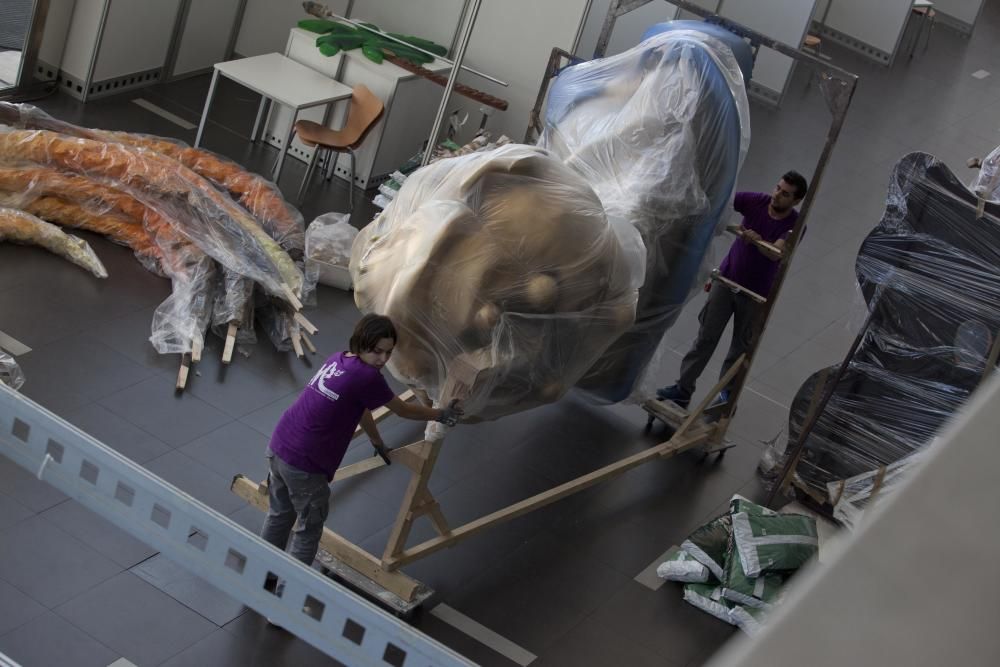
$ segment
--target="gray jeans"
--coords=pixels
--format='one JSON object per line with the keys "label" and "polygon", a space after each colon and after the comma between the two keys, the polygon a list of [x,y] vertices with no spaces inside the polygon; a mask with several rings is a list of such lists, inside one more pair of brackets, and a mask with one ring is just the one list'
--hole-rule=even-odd
{"label": "gray jeans", "polygon": [[326,475],[306,472],[289,465],[276,456],[268,449],[266,455],[269,462],[269,509],[261,533],[261,538],[280,549],[285,550],[291,534],[290,555],[311,566],[315,558],[329,509],[330,488]]}
{"label": "gray jeans", "polygon": [[731,316],[735,319],[732,340],[719,377],[723,376],[736,360],[751,347],[754,321],[760,310],[760,305],[744,293],[735,293],[729,288],[718,282],[714,282],[707,301],[699,315],[700,325],[696,340],[691,349],[682,360],[680,376],[676,385],[693,394],[697,380],[710,360],[727,325]]}

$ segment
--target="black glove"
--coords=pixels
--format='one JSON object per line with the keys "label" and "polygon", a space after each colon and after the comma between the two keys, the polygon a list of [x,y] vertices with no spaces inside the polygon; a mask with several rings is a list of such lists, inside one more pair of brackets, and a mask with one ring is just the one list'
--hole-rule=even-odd
{"label": "black glove", "polygon": [[439,422],[450,427],[455,426],[460,418],[464,415],[464,410],[459,404],[459,399],[453,399],[446,408],[441,409],[441,414],[435,421]]}

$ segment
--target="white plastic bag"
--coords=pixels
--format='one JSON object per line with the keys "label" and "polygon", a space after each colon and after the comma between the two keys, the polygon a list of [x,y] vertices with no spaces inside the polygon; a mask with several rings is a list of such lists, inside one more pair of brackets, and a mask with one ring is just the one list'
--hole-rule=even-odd
{"label": "white plastic bag", "polygon": [[326,285],[346,290],[351,289],[351,280],[348,268],[350,263],[351,249],[358,230],[349,224],[350,213],[329,212],[318,217],[309,225],[306,231],[305,254],[306,258],[305,267],[307,280],[313,280]]}
{"label": "white plastic bag", "polygon": [[25,378],[21,369],[12,356],[0,350],[0,382],[9,386],[16,391],[24,384]]}

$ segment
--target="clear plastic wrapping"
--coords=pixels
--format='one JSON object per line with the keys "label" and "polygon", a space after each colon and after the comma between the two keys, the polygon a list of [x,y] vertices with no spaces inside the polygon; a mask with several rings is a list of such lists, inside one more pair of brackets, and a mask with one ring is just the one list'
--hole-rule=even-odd
{"label": "clear plastic wrapping", "polygon": [[131,147],[121,144],[71,137],[46,130],[23,130],[3,129],[0,133],[0,162],[9,165],[46,165],[88,177],[114,187],[124,189],[132,196],[150,207],[169,211],[168,220],[184,222],[179,231],[226,268],[254,280],[274,295],[284,298],[288,291],[301,296],[303,285],[302,274],[285,251],[268,236],[252,216],[204,179],[172,159],[148,149]]}
{"label": "clear plastic wrapping", "polygon": [[[611,346],[579,384],[594,396],[605,401],[621,401],[636,389],[662,338],[705,277],[711,238],[720,232],[742,160],[749,146],[749,110],[742,72],[730,45],[702,31],[687,29],[691,22],[680,22],[679,28],[654,35],[631,50],[612,57],[578,64],[563,71],[551,85],[544,117],[544,128],[539,143],[581,176],[595,191],[624,246],[637,249],[643,258],[632,266],[643,278],[635,324]],[[729,43],[742,54],[748,46],[736,38]]]}
{"label": "clear plastic wrapping", "polygon": [[57,226],[44,221],[33,215],[17,209],[0,207],[0,242],[6,241],[22,244],[39,246],[66,259],[90,272],[98,278],[107,278],[108,274],[100,260],[86,241],[65,233]]}
{"label": "clear plastic wrapping", "polygon": [[362,310],[391,316],[401,335],[388,367],[403,383],[423,389],[438,402],[457,397],[464,398],[466,414],[470,419],[493,419],[559,399],[633,321],[638,285],[630,260],[607,221],[601,204],[585,180],[540,148],[512,144],[494,150],[443,160],[419,170],[409,177],[388,209],[361,231],[353,247],[350,267],[358,306]]}
{"label": "clear plastic wrapping", "polygon": [[970,187],[971,191],[979,198],[994,203],[1000,203],[1000,145],[992,150],[981,162],[980,171]]}
{"label": "clear plastic wrapping", "polygon": [[[872,487],[882,486],[897,462],[907,460],[929,443],[942,424],[962,406],[986,374],[988,361],[995,352],[1000,332],[1000,230],[996,205],[988,204],[985,218],[976,219],[977,199],[943,163],[924,153],[911,153],[898,162],[891,175],[884,217],[861,245],[856,265],[858,283],[871,313],[865,334],[806,441],[795,471],[799,482],[823,501],[835,506],[846,494],[858,495],[862,481]],[[792,403],[789,426],[789,442],[797,441],[814,395],[832,384],[838,367],[828,369],[827,387],[817,388],[819,371],[805,382]]]}
{"label": "clear plastic wrapping", "polygon": [[19,365],[13,357],[0,349],[0,382],[17,391],[25,383],[25,377]]}
{"label": "clear plastic wrapping", "polygon": [[306,280],[344,289],[350,288],[350,277],[348,272],[352,245],[359,231],[350,224],[350,214],[331,212],[317,217],[309,226],[306,232],[306,247],[305,268]]}

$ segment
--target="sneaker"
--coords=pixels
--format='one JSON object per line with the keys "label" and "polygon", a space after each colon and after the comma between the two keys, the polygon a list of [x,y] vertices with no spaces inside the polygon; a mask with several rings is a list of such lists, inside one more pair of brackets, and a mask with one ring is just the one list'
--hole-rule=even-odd
{"label": "sneaker", "polygon": [[730,398],[730,391],[727,389],[723,389],[718,395],[713,403],[708,407],[716,407],[728,403]]}
{"label": "sneaker", "polygon": [[677,385],[672,385],[666,387],[660,388],[656,390],[656,395],[659,400],[668,400],[673,402],[681,408],[687,408],[691,397],[691,393],[684,390]]}

